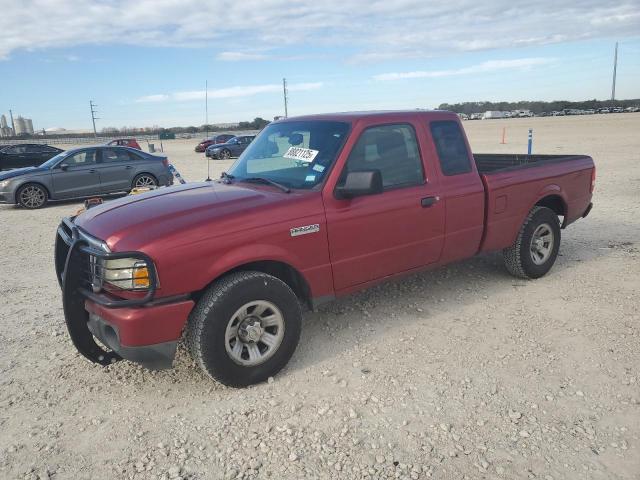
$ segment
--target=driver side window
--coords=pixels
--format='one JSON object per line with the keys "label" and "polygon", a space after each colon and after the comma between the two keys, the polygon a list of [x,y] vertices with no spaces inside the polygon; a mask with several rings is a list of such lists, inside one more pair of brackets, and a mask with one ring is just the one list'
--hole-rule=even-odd
{"label": "driver side window", "polygon": [[385,125],[368,128],[362,133],[350,154],[338,184],[343,185],[349,172],[379,170],[382,177],[383,187],[387,189],[419,185],[424,184],[424,172],[415,132],[412,126],[405,124],[398,124],[394,125]]}
{"label": "driver side window", "polygon": [[90,166],[96,163],[96,149],[89,149],[74,154],[68,157],[61,162],[60,166],[75,167]]}

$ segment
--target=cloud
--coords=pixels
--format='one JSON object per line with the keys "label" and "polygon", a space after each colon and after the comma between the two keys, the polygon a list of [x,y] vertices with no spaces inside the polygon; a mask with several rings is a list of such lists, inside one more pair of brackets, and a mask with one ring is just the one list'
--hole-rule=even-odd
{"label": "cloud", "polygon": [[217,60],[226,61],[246,61],[265,60],[269,58],[269,56],[264,54],[255,53],[239,52],[225,51],[227,52],[220,52],[216,57]]}
{"label": "cloud", "polygon": [[[224,45],[225,49],[218,55],[221,60],[259,60],[265,54],[255,50],[256,44],[270,51],[277,50],[295,56],[309,47],[329,49],[348,57],[352,62],[377,62],[395,58],[426,57],[451,52],[508,48],[595,38],[622,38],[637,36],[640,31],[638,0],[620,0],[616,2],[599,2],[595,0],[540,0],[530,3],[496,0],[485,2],[474,0],[453,0],[437,3],[420,0],[351,0],[300,1],[280,0],[246,0],[242,2],[186,0],[151,0],[98,2],[94,0],[25,0],[21,2],[4,2],[0,19],[0,58],[6,58],[14,52],[37,49],[62,48],[86,45],[123,45],[194,48]],[[215,25],[207,25],[207,19],[215,19]]]}
{"label": "cloud", "polygon": [[136,100],[137,103],[150,103],[161,102],[165,101],[169,99],[169,96],[164,94],[157,94],[155,95],[150,95],[141,97]]}
{"label": "cloud", "polygon": [[[264,84],[266,85],[242,86],[236,86],[219,89],[208,90],[208,97],[212,99],[226,99],[252,96],[264,93],[277,93],[282,92],[282,84]],[[204,100],[206,95],[205,89],[198,91],[191,91],[175,92],[171,94],[159,94],[144,96],[135,100],[136,103],[148,103],[168,101],[183,102],[187,102],[197,100]],[[301,83],[288,85],[288,91],[302,91],[315,90],[323,87],[323,82],[312,82],[310,83]]]}
{"label": "cloud", "polygon": [[452,76],[467,75],[483,73],[489,73],[502,70],[525,70],[533,67],[551,63],[555,60],[551,58],[520,58],[522,59],[502,60],[493,60],[484,62],[480,64],[462,68],[446,70],[426,71],[400,72],[386,73],[373,76],[373,80],[382,81],[422,78],[434,78]]}

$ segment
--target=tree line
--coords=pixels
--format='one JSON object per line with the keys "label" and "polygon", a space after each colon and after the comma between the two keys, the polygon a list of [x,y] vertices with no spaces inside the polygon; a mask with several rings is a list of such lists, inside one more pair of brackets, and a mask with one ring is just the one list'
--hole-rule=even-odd
{"label": "tree line", "polygon": [[605,108],[617,107],[628,108],[626,107],[640,106],[640,99],[618,100],[613,101],[609,100],[594,100],[576,101],[559,100],[550,102],[542,101],[538,101],[496,102],[485,101],[475,102],[467,102],[451,104],[445,103],[440,104],[438,109],[468,114],[477,113],[483,113],[487,111],[498,111],[529,110],[535,113],[558,111],[565,109],[577,109],[581,110]]}

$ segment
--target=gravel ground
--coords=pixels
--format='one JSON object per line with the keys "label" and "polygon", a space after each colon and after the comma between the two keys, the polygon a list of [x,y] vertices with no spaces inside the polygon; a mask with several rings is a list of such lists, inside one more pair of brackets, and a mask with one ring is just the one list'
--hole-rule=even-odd
{"label": "gravel ground", "polygon": [[[65,203],[34,212],[0,205],[0,479],[87,479],[350,478],[625,479],[640,478],[640,338],[639,334],[640,272],[640,114],[465,122],[475,152],[523,152],[526,148],[526,129],[533,125],[536,153],[585,153],[593,156],[599,169],[593,214],[564,231],[559,259],[549,275],[534,282],[508,276],[497,253],[376,287],[305,315],[301,343],[290,364],[271,382],[241,390],[228,389],[205,378],[182,348],[172,371],[150,372],[124,361],[103,369],[77,355],[67,335],[52,261],[54,230],[61,217],[76,211],[80,203]],[[192,153],[196,140],[165,142],[164,149],[187,180],[203,179],[207,171],[201,154]],[[507,145],[499,145],[502,127],[507,127]],[[230,163],[213,162],[216,175]]]}

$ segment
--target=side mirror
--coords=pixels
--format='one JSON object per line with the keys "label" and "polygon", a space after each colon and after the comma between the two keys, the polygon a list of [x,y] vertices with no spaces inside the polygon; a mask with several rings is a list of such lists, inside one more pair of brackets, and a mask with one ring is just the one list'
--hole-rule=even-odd
{"label": "side mirror", "polygon": [[69,165],[65,164],[60,164],[59,167],[62,171],[67,171],[69,167]]}
{"label": "side mirror", "polygon": [[335,188],[335,197],[338,199],[348,199],[360,196],[378,194],[383,193],[383,187],[382,178],[380,170],[370,170],[366,171],[359,171],[349,172],[346,177],[344,184]]}

